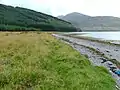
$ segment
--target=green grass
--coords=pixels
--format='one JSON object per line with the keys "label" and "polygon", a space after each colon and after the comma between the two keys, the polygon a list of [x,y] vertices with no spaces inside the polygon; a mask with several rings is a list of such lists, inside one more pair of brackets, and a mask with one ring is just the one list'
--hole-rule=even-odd
{"label": "green grass", "polygon": [[108,74],[108,71],[102,67],[95,67],[91,65],[89,61],[85,57],[80,55],[79,52],[76,51],[71,47],[52,37],[50,33],[46,33],[34,32],[25,33],[19,32],[21,33],[16,33],[2,32],[4,33],[0,33],[0,90],[29,90],[27,89],[36,90],[114,90],[115,83],[110,74]]}

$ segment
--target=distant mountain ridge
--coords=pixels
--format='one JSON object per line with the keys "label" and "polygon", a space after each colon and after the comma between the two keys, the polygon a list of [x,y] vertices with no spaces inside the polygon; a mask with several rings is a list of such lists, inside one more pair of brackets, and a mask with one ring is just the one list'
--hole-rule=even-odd
{"label": "distant mountain ridge", "polygon": [[59,18],[70,22],[77,27],[82,29],[83,31],[86,30],[120,30],[120,18],[116,17],[108,16],[98,16],[94,17],[90,16],[75,12],[71,13],[61,17],[57,17]]}

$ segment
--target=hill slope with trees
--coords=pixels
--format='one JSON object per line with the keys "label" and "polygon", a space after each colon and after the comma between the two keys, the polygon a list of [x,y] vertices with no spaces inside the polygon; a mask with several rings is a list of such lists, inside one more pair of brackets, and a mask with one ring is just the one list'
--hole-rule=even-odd
{"label": "hill slope with trees", "polygon": [[22,31],[20,30],[39,30],[41,29],[43,31],[76,31],[76,29],[72,24],[68,22],[57,18],[43,13],[34,11],[34,10],[27,9],[19,7],[5,6],[7,5],[0,4],[0,30],[10,30],[14,31],[18,30]]}

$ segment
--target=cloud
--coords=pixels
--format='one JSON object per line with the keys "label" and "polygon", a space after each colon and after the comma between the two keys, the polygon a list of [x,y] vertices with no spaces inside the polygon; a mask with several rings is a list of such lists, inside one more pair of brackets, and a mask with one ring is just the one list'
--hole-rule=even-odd
{"label": "cloud", "polygon": [[0,3],[3,3],[8,5],[19,6],[32,9],[35,10],[56,16],[59,15],[64,15],[68,13],[74,12],[78,12],[89,15],[96,16],[104,15],[105,16],[115,16],[120,17],[120,4],[119,6],[120,0],[19,0],[21,1],[17,0],[1,0]]}

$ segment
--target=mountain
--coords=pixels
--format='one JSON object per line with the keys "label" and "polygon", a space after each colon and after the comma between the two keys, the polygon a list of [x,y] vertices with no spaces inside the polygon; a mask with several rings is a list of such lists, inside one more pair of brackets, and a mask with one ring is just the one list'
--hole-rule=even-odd
{"label": "mountain", "polygon": [[20,7],[14,7],[1,4],[0,5],[0,30],[13,30],[11,31],[16,30],[14,31],[19,30],[35,30],[50,31],[76,31],[76,29],[72,24],[68,22],[57,18],[43,13],[34,11],[35,10],[32,10]]}
{"label": "mountain", "polygon": [[82,29],[83,31],[86,30],[98,30],[96,31],[101,30],[120,30],[120,18],[116,17],[108,16],[99,16],[93,17],[79,13],[75,12],[73,13],[71,13],[64,16],[60,18],[61,17],[57,17],[59,18],[67,21],[70,22],[77,27]]}

